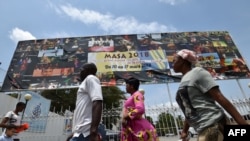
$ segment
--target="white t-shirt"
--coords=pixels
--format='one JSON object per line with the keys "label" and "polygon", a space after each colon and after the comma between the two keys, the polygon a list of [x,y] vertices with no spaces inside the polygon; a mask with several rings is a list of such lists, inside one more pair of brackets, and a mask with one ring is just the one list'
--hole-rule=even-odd
{"label": "white t-shirt", "polygon": [[92,75],[88,75],[85,79],[80,85],[77,92],[76,107],[74,112],[73,121],[73,129],[74,137],[77,137],[82,133],[84,137],[88,136],[90,134],[90,130],[92,119],[92,102],[96,100],[103,100],[102,91],[100,83],[100,81],[96,76]]}

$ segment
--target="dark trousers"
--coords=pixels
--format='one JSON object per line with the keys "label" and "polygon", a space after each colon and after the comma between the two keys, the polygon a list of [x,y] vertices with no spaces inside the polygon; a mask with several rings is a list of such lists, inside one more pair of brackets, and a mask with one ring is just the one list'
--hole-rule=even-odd
{"label": "dark trousers", "polygon": [[[98,131],[99,133],[102,137],[102,141],[105,141],[106,140],[106,136],[105,125],[101,124],[100,124],[98,128]],[[84,137],[81,133],[79,137],[74,137],[69,141],[89,141],[89,136],[85,137]]]}

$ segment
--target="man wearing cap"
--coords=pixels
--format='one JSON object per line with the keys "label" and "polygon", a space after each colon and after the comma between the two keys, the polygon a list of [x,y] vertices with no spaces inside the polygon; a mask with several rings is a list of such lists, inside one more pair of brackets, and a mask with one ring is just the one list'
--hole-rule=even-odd
{"label": "man wearing cap", "polygon": [[[183,130],[181,134],[182,141],[183,139],[184,141],[188,134],[187,133],[190,126],[194,127],[194,129],[198,132],[198,136],[197,141],[223,141],[223,128],[226,122],[226,116],[224,112],[223,108],[231,115],[238,124],[242,125],[246,125],[247,123],[240,114],[237,110],[232,104],[221,92],[218,85],[217,85],[209,72],[204,69],[200,67],[193,67],[197,60],[196,53],[190,50],[184,49],[177,52],[174,58],[173,65],[174,71],[178,73],[182,73],[183,77],[182,77],[176,96],[176,100],[183,112],[185,116],[185,120]],[[217,106],[216,102],[219,104]]]}

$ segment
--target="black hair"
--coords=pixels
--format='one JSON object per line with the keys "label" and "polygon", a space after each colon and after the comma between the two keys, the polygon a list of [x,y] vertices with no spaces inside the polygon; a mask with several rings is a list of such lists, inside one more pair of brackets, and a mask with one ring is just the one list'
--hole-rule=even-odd
{"label": "black hair", "polygon": [[16,107],[19,107],[24,106],[25,108],[26,104],[23,102],[18,102],[16,105]]}
{"label": "black hair", "polygon": [[95,64],[93,63],[87,63],[85,64],[81,67],[87,70],[89,74],[95,75],[97,71],[97,68]]}
{"label": "black hair", "polygon": [[135,90],[138,90],[139,89],[140,81],[137,79],[133,77],[130,78],[125,80],[126,84],[132,85]]}
{"label": "black hair", "polygon": [[184,59],[183,59],[186,63],[188,67],[192,68],[193,64],[192,66],[192,63]]}
{"label": "black hair", "polygon": [[6,128],[6,129],[11,130],[11,129],[15,129],[17,127],[13,124],[9,124]]}
{"label": "black hair", "polygon": [[185,62],[185,63],[188,67],[192,68],[193,64],[192,66],[192,63],[187,60],[182,58],[182,57],[178,55],[178,59],[179,58]]}
{"label": "black hair", "polygon": [[96,65],[93,63],[86,63],[81,67],[80,72],[80,78],[77,80],[81,82],[89,75],[92,74],[92,75],[96,75],[97,69]]}

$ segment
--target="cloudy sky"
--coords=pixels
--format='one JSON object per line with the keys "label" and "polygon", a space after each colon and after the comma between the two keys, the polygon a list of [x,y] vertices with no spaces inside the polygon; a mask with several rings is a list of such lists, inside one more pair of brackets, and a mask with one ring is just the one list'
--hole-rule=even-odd
{"label": "cloudy sky", "polygon": [[[0,26],[0,54],[0,82],[2,82],[18,42],[22,40],[65,37],[69,37],[97,35],[135,34],[140,33],[172,32],[205,31],[229,31],[240,52],[249,66],[250,58],[249,52],[250,32],[250,0],[206,0],[208,1],[200,0],[125,0],[69,0],[27,0],[23,1],[15,0],[0,0],[0,15],[1,19]],[[244,80],[243,88],[246,92],[249,97],[250,95],[249,89],[247,86],[249,80]],[[231,92],[233,96],[237,92]]]}

